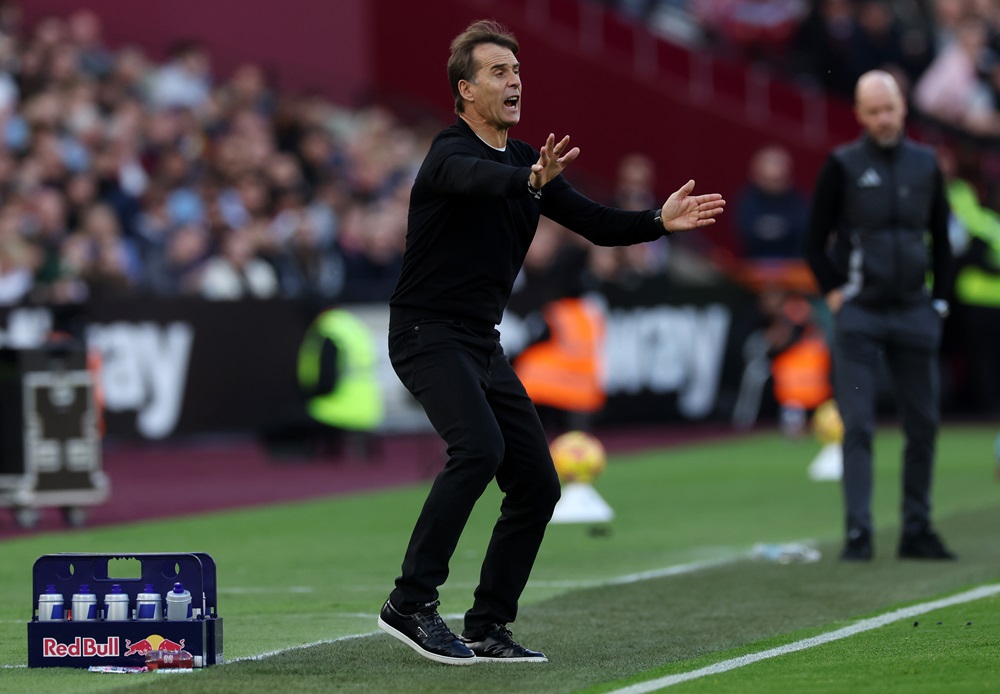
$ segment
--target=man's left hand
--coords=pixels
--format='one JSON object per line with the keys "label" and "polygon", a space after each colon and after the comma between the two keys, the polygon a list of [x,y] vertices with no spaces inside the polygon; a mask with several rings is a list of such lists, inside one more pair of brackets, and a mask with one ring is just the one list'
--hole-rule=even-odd
{"label": "man's left hand", "polygon": [[720,194],[691,195],[695,185],[695,180],[689,180],[686,184],[668,197],[661,210],[661,219],[665,230],[670,232],[685,231],[710,225],[715,223],[715,217],[721,214],[726,203]]}

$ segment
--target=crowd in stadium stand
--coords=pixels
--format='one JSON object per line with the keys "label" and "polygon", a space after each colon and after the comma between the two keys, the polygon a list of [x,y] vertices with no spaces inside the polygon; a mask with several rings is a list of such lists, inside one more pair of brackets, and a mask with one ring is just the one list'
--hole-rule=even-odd
{"label": "crowd in stadium stand", "polygon": [[24,27],[17,4],[0,4],[0,297],[0,303],[80,301],[97,297],[190,295],[215,299],[319,296],[324,299],[385,300],[394,283],[403,247],[408,186],[427,144],[422,135],[381,109],[341,110],[319,94],[290,95],[273,92],[260,66],[243,64],[225,82],[214,83],[209,51],[196,43],[177,44],[163,63],[152,62],[142,49],[129,46],[113,52],[104,46],[99,17],[85,9]]}
{"label": "crowd in stadium stand", "polygon": [[727,58],[762,67],[777,75],[846,99],[852,98],[855,81],[865,71],[881,67],[894,73],[908,97],[912,124],[920,139],[937,146],[963,149],[964,173],[979,191],[984,205],[1000,210],[1000,38],[1000,5],[992,0],[599,0],[632,21],[643,21],[657,34]]}
{"label": "crowd in stadium stand", "polygon": [[[407,199],[411,180],[439,123],[424,128],[405,125],[383,108],[352,110],[335,105],[320,93],[290,94],[275,91],[260,66],[247,62],[219,81],[212,71],[210,50],[195,42],[179,42],[160,63],[136,45],[110,50],[103,41],[100,17],[86,9],[25,26],[17,2],[0,3],[0,303],[81,301],[96,297],[189,295],[215,299],[250,297],[315,297],[325,301],[386,301],[393,288],[404,246]],[[888,65],[901,76],[918,109],[967,133],[1000,135],[1000,20],[990,1],[934,0],[925,14],[916,0],[822,0],[810,8],[803,0],[608,0],[628,14],[653,21],[668,11],[684,16],[701,43],[746,60],[759,60],[810,78],[835,92],[848,92],[860,71]],[[597,281],[619,281],[663,270],[682,249],[662,243],[622,250],[575,248],[572,235],[557,233],[558,245],[582,263],[585,275]],[[654,168],[643,156],[626,155],[610,203],[653,208]],[[709,271],[687,259],[678,266]]]}
{"label": "crowd in stadium stand", "polygon": [[716,51],[742,61],[764,64],[779,72],[818,85],[834,93],[851,96],[857,76],[873,68],[890,69],[900,81],[918,109],[930,116],[980,135],[1000,136],[1000,6],[989,0],[605,0],[627,16],[645,21],[658,33]]}

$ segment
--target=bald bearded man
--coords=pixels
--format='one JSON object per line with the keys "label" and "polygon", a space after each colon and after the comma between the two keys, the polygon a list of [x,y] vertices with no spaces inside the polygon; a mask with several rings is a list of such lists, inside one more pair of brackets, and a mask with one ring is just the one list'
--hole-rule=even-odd
{"label": "bald bearded man", "polygon": [[[841,559],[851,561],[871,560],[874,552],[871,509],[873,468],[872,445],[876,423],[877,386],[880,361],[884,358],[894,390],[905,438],[902,479],[902,524],[897,556],[908,559],[954,559],[931,524],[931,492],[939,414],[939,352],[952,257],[947,234],[949,211],[940,170],[933,151],[908,139],[905,134],[906,102],[891,74],[876,70],[860,76],[855,91],[855,115],[864,132],[857,140],[832,150],[818,176],[803,251],[834,317],[834,391],[845,426],[843,445],[843,488],[846,540]],[[934,276],[928,287],[928,271]]]}

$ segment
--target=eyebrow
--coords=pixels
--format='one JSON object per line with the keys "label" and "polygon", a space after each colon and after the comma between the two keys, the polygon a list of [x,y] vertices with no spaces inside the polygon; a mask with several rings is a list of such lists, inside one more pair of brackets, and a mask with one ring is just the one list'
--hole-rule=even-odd
{"label": "eyebrow", "polygon": [[491,71],[499,68],[501,69],[505,69],[508,67],[519,68],[519,62],[515,62],[512,66],[507,63],[500,63],[489,66]]}

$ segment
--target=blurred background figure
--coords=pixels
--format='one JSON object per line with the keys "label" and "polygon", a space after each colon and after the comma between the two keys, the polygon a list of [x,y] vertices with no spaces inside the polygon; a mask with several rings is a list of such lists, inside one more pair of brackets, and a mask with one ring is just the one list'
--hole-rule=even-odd
{"label": "blurred background figure", "polygon": [[984,135],[1000,135],[1000,120],[988,85],[980,74],[980,68],[987,56],[987,41],[989,37],[989,26],[978,19],[970,17],[959,23],[953,39],[946,44],[914,86],[913,97],[914,104],[924,113],[952,126],[966,129],[973,133]]}
{"label": "blurred background figure", "polygon": [[979,153],[969,147],[957,148],[943,147],[938,149],[938,156],[946,183],[946,191],[952,215],[951,240],[957,259],[953,295],[954,303],[953,318],[961,337],[961,354],[964,358],[959,365],[959,390],[966,409],[992,416],[1000,415],[1000,294],[1000,214],[983,203],[983,193],[969,178],[978,167]]}
{"label": "blurred background figure", "polygon": [[[629,153],[621,159],[617,172],[614,191],[609,205],[629,210],[645,210],[657,208],[655,188],[656,182],[656,170],[654,160],[643,153]],[[652,242],[625,247],[621,247],[617,254],[639,275],[658,272],[666,266],[669,244],[665,237]]]}
{"label": "blurred background figure", "polygon": [[230,230],[223,239],[220,253],[207,261],[201,279],[201,292],[205,298],[213,300],[233,300],[245,298],[267,299],[277,297],[279,287],[277,275],[270,264],[256,256],[256,241],[251,230]]}
{"label": "blurred background figure", "polygon": [[587,429],[606,400],[600,380],[600,353],[604,331],[604,318],[599,307],[581,296],[588,250],[578,241],[578,237],[548,218],[542,217],[514,286],[500,329],[504,340],[504,349],[538,410],[544,426],[551,430]]}
{"label": "blurred background figure", "polygon": [[822,319],[808,296],[772,283],[758,290],[759,326],[748,337],[743,346],[744,368],[732,422],[739,429],[751,428],[759,419],[772,419],[776,414],[780,429],[787,437],[798,438],[805,434],[810,413],[832,396],[831,372],[832,361]]}
{"label": "blurred background figure", "polygon": [[808,212],[808,204],[805,194],[795,186],[793,175],[793,163],[791,155],[783,146],[769,145],[758,150],[753,156],[750,163],[747,183],[736,199],[736,225],[744,257],[748,259],[797,259],[801,257],[801,243],[805,231]]}

